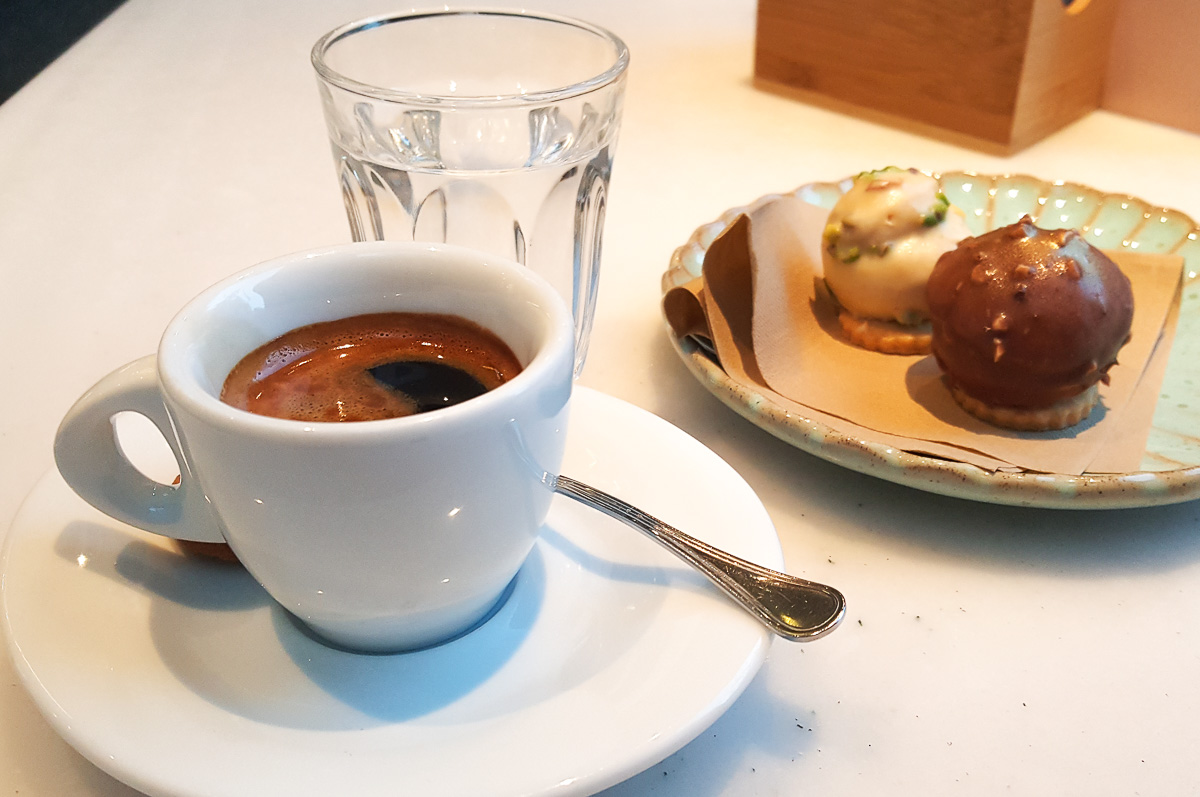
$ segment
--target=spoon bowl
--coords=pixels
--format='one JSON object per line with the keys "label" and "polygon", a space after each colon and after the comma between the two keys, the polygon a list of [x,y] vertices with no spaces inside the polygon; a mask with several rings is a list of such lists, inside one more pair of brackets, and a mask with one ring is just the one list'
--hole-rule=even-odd
{"label": "spoon bowl", "polygon": [[611,516],[644,533],[703,573],[719,588],[768,628],[784,638],[796,641],[811,641],[827,634],[836,628],[845,616],[845,597],[834,588],[766,568],[739,558],[688,535],[614,496],[561,474],[555,481],[555,491]]}

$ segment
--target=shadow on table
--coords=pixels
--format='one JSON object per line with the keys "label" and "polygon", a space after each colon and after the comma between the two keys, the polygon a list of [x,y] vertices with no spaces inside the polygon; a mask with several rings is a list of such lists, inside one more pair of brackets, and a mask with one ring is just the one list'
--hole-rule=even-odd
{"label": "shadow on table", "polygon": [[121,0],[6,0],[0,6],[0,51],[6,55],[0,61],[0,104],[5,101],[116,8],[122,4]]}
{"label": "shadow on table", "polygon": [[839,533],[875,538],[898,549],[916,549],[978,568],[1050,573],[1077,578],[1168,572],[1200,561],[1200,503],[1192,502],[1168,506],[1112,510],[1050,510],[985,504],[925,493],[858,474],[846,474],[830,464],[809,462],[786,477],[800,501],[820,506],[822,511],[850,521],[840,524]]}
{"label": "shadow on table", "polygon": [[782,695],[770,693],[765,675],[760,674],[728,711],[695,739],[673,755],[623,782],[601,793],[597,797],[635,797],[655,793],[693,797],[706,797],[730,793],[730,781],[752,768],[750,761],[765,759],[775,761],[795,760],[816,751],[821,739],[820,728],[812,718],[811,709],[790,703]]}
{"label": "shadow on table", "polygon": [[767,502],[777,521],[786,515],[803,519],[845,539],[873,539],[880,544],[961,560],[962,564],[989,569],[1041,570],[1082,578],[1129,573],[1170,571],[1200,560],[1200,501],[1157,507],[1111,510],[1053,510],[986,504],[932,494],[850,471],[795,448],[737,415],[695,381],[663,335],[652,345],[654,372],[658,375],[656,403],[647,408],[683,428],[728,461]]}

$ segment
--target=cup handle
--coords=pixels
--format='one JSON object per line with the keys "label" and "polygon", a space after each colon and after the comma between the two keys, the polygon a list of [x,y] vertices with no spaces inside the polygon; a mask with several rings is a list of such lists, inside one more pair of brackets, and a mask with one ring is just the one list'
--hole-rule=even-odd
{"label": "cup handle", "polygon": [[[115,519],[144,530],[172,538],[204,542],[225,542],[219,526],[194,475],[188,470],[158,385],[155,355],[149,355],[112,372],[82,396],[67,413],[55,435],[54,454],[58,470],[68,485],[82,498],[97,509]],[[137,412],[151,420],[166,440],[181,467],[180,484],[168,485],[154,481],[138,471],[121,450],[116,437],[112,418],[123,411]]]}

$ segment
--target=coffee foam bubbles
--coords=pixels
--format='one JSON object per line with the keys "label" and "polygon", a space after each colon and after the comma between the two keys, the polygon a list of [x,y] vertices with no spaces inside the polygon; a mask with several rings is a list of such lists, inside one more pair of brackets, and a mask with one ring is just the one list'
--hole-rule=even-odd
{"label": "coffee foam bubbles", "polygon": [[490,391],[522,370],[511,350],[493,334],[471,322],[455,316],[419,313],[376,313],[296,328],[250,353],[229,373],[220,397],[225,403],[259,414],[295,420],[324,422],[373,420],[411,415],[417,410],[409,397],[378,382],[369,371],[372,367],[395,361],[429,361],[443,363],[468,373]]}

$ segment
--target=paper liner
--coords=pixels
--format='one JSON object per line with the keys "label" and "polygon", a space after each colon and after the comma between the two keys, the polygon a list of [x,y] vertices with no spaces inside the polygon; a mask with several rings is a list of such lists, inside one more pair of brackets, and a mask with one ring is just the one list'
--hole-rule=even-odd
{"label": "paper liner", "polygon": [[1120,352],[1120,361],[1110,372],[1111,384],[1101,386],[1100,402],[1089,418],[1072,428],[1055,432],[1019,432],[992,426],[970,415],[953,400],[933,357],[880,354],[855,347],[842,334],[834,306],[817,294],[814,279],[821,274],[820,241],[828,211],[793,197],[780,197],[735,220],[708,248],[701,277],[664,295],[664,313],[676,334],[709,337],[726,374],[784,406],[844,433],[911,452],[969,463],[988,470],[1017,470],[1078,475],[1087,472],[1124,472],[1139,469],[1175,328],[1182,278],[1182,259],[1175,256],[1145,255],[1125,250],[1109,253],[1131,280],[1135,306],[1132,340]]}

